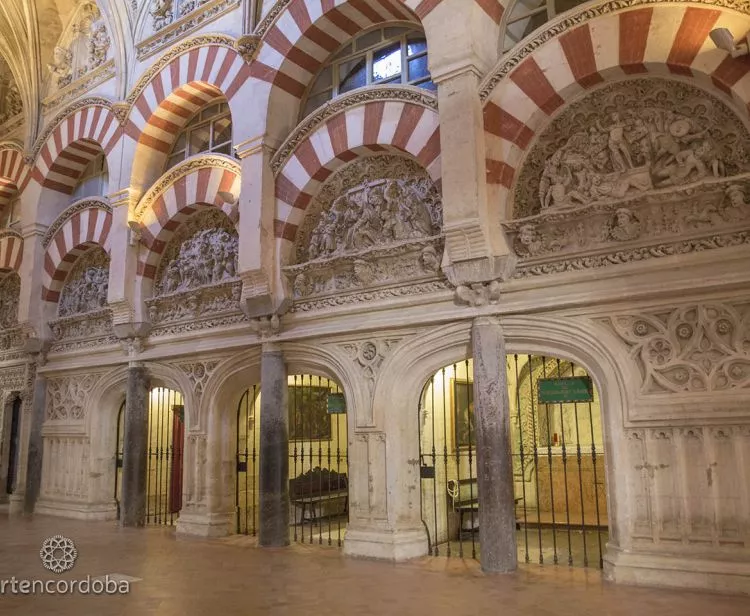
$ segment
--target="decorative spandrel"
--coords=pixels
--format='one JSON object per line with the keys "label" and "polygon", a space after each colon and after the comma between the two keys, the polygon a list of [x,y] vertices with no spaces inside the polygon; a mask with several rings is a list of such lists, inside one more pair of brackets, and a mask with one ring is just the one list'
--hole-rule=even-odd
{"label": "decorative spandrel", "polygon": [[10,273],[0,273],[0,329],[9,329],[17,325],[18,321],[18,306],[20,291],[20,277],[11,271]]}
{"label": "decorative spandrel", "polygon": [[311,205],[296,238],[296,264],[284,268],[296,300],[313,296],[322,296],[439,277],[439,263],[442,256],[442,203],[439,191],[424,169],[412,161],[401,157],[386,155],[358,160],[344,167],[328,179]]}
{"label": "decorative spandrel", "polygon": [[60,296],[58,307],[58,317],[68,317],[97,311],[106,307],[107,299],[109,272],[109,258],[101,248],[95,248],[88,251],[80,258],[68,276]]}
{"label": "decorative spandrel", "polygon": [[515,191],[514,218],[524,218],[544,211],[620,199],[664,188],[679,187],[705,179],[732,176],[750,170],[750,154],[747,143],[747,130],[726,104],[702,90],[681,82],[651,78],[627,80],[595,91],[570,107],[551,123],[534,145],[523,166]]}

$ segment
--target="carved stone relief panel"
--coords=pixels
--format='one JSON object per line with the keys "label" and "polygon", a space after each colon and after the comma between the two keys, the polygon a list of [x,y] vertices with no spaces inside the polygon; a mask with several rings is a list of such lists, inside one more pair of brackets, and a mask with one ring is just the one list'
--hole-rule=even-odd
{"label": "carved stone relief panel", "polygon": [[107,306],[107,298],[110,260],[105,251],[99,247],[90,249],[80,257],[68,275],[61,293],[58,305],[58,315],[63,318],[97,311]]}
{"label": "carved stone relief panel", "polygon": [[747,127],[723,102],[709,93],[685,83],[657,78],[638,78],[612,84],[595,91],[568,107],[538,138],[524,162],[514,190],[513,222],[503,223],[516,252],[523,260],[516,277],[597,267],[746,243],[746,232],[750,227],[750,152]]}
{"label": "carved stone relief panel", "polygon": [[443,249],[442,228],[442,202],[440,193],[424,169],[412,161],[398,156],[384,155],[357,160],[343,167],[326,181],[309,207],[295,241],[296,265],[286,266],[284,271],[292,286],[295,301],[345,294],[363,290],[441,279],[440,264]]}
{"label": "carved stone relief panel", "polygon": [[629,354],[637,364],[642,377],[641,394],[708,392],[721,392],[750,388],[750,303],[721,303],[717,302],[612,316],[599,321],[620,338],[629,349]]}
{"label": "carved stone relief panel", "polygon": [[85,409],[89,394],[101,377],[101,374],[86,373],[58,378],[49,378],[47,382],[46,413],[46,419],[50,421],[79,421],[85,419]]}
{"label": "carved stone relief panel", "polygon": [[23,111],[23,105],[21,96],[16,82],[6,62],[0,57],[0,125],[17,116]]}
{"label": "carved stone relief panel", "polygon": [[4,275],[0,273],[0,330],[12,328],[18,324],[18,306],[20,291],[20,277],[16,274],[12,272]]}
{"label": "carved stone relief panel", "polygon": [[[237,274],[238,234],[233,224],[220,210],[208,209],[197,213],[182,224],[168,244],[162,256],[155,278],[155,297],[146,301],[152,324],[158,326],[179,322],[190,323],[188,330],[200,329],[204,327],[196,323],[197,318],[207,327],[213,327],[223,323],[229,324],[226,320],[239,322],[243,318],[240,309],[241,282]],[[176,333],[175,326],[171,326],[168,331]]]}

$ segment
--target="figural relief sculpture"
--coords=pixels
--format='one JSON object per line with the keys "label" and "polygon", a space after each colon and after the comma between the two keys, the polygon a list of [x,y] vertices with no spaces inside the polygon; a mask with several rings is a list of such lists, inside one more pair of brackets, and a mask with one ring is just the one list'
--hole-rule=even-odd
{"label": "figural relief sculpture", "polygon": [[[425,171],[414,162],[402,157],[387,155],[357,160],[341,169],[329,178],[320,190],[299,230],[295,244],[297,264],[285,267],[284,271],[291,284],[295,301],[316,297],[329,297],[366,288],[379,288],[437,279],[442,251],[442,203],[440,193]],[[327,299],[329,306],[340,302],[336,298]],[[317,302],[323,308],[327,302]]]}
{"label": "figural relief sculpture", "polygon": [[[230,220],[220,210],[209,209],[198,212],[182,224],[168,244],[162,256],[155,279],[154,298],[146,300],[152,325],[162,325],[175,322],[191,321],[190,328],[197,329],[196,318],[215,318],[228,315],[240,316],[239,304],[241,284],[237,274],[238,234]],[[173,327],[169,331],[179,331]]]}
{"label": "figural relief sculpture", "polygon": [[[750,223],[750,211],[745,204],[750,191],[750,150],[747,130],[740,119],[718,98],[693,86],[660,78],[638,78],[612,84],[589,93],[561,113],[534,143],[521,168],[513,196],[513,221],[503,224],[518,255],[534,265],[521,264],[517,276],[580,269],[658,256],[647,252],[649,244],[671,238],[675,245],[662,249],[669,254],[692,251],[695,246],[679,244],[679,239],[698,232],[737,231],[738,225]],[[618,253],[614,262],[601,252],[608,249]],[[732,244],[732,238],[719,241]]]}

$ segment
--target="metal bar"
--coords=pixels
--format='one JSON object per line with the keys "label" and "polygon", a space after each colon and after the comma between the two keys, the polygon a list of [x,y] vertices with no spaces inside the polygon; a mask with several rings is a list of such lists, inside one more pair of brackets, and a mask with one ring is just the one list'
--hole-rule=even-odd
{"label": "metal bar", "polygon": [[601,527],[599,501],[596,448],[593,423],[592,403],[588,403],[589,420],[591,443],[591,450],[593,469],[594,489],[595,495],[596,517],[596,533],[598,541],[599,559],[599,568],[603,570],[603,558],[601,534],[600,527]]}
{"label": "metal bar", "polygon": [[146,503],[147,507],[146,512],[146,523],[150,522],[151,512],[151,500],[150,495],[153,481],[152,478],[153,446],[153,418],[154,406],[152,402],[154,398],[153,393],[156,390],[151,390],[149,393],[148,408],[149,406],[148,417],[148,442],[147,475],[146,498]]}
{"label": "metal bar", "polygon": [[[552,467],[553,463],[552,452],[552,445],[550,437],[550,418],[548,405],[545,405],[546,430],[547,434],[547,450],[548,466],[550,485],[550,502],[552,525],[553,553],[553,560],[554,564],[558,564],[558,559],[556,533],[557,533],[555,515],[554,490],[553,476]],[[542,356],[542,372],[543,378],[547,378],[546,369],[547,356]]]}
{"label": "metal bar", "polygon": [[[318,442],[318,465],[322,470],[322,438]],[[318,527],[319,533],[318,539],[318,544],[322,546],[322,526],[319,521]],[[318,476],[319,482],[318,490],[322,494],[323,490],[322,477],[322,471]],[[329,468],[328,481],[329,483],[327,495],[329,497],[331,492],[330,487],[330,470]],[[322,385],[321,377],[318,375],[318,387],[320,388]],[[329,379],[326,379],[326,386],[330,387]],[[330,417],[326,416],[326,420],[330,422]],[[324,507],[323,502],[320,507]],[[328,446],[330,449],[330,440]]]}
{"label": "metal bar", "polygon": [[[579,425],[578,402],[574,403],[574,414],[576,430],[576,453],[580,491],[581,519],[581,528],[583,547],[583,557],[584,567],[588,567],[587,541],[585,519],[585,508],[583,490],[582,459]],[[571,363],[571,371],[573,376],[575,376],[575,364]]]}
{"label": "metal bar", "polygon": [[[294,462],[294,478],[298,477],[298,470],[297,466],[298,462],[298,447],[297,404],[298,386],[297,381],[298,375],[294,375],[292,410],[292,418],[294,425],[294,452],[293,456]],[[298,523],[296,519],[297,511],[296,503],[294,507],[295,518],[293,527],[294,539],[295,543],[299,540],[297,528]],[[300,518],[300,527],[301,525],[301,516]],[[298,485],[296,482],[294,486]]]}
{"label": "metal bar", "polygon": [[[563,471],[565,490],[566,518],[566,523],[568,547],[568,565],[572,567],[573,563],[571,540],[570,509],[569,504],[568,477],[567,472],[567,460],[566,441],[563,403],[559,403],[561,440]],[[560,359],[556,358],[556,367],[557,377],[561,379],[560,363]]]}
{"label": "metal bar", "polygon": [[525,471],[525,456],[523,440],[523,424],[521,411],[520,388],[520,383],[518,365],[518,354],[514,354],[514,364],[517,413],[519,430],[519,449],[521,473],[521,477],[524,529],[524,542],[525,562],[530,563],[528,535],[526,490]]}
{"label": "metal bar", "polygon": [[[468,449],[469,479],[474,479],[474,455],[473,451],[475,444],[473,441],[474,432],[473,427],[474,423],[472,418],[473,408],[473,364],[467,358],[464,363],[465,367],[467,385],[466,391],[468,442]],[[472,554],[473,559],[477,559],[475,524],[475,511],[473,506],[474,494],[474,481],[469,482],[469,494],[472,505],[470,509],[471,530]],[[472,370],[470,378],[470,366]]]}
{"label": "metal bar", "polygon": [[[257,490],[256,481],[257,459],[257,427],[259,424],[259,412],[260,408],[258,400],[260,394],[257,383],[253,388],[252,411],[253,411],[252,434],[252,526],[252,535],[256,537],[257,531]],[[246,475],[246,490],[247,488],[247,473]]]}
{"label": "metal bar", "polygon": [[[457,420],[456,408],[451,408],[451,412],[453,416],[453,445],[455,449],[454,453],[456,465],[456,481],[459,482],[461,464],[460,453],[460,449],[458,441]],[[462,515],[459,514],[458,542],[459,548],[459,558],[464,558],[463,539],[463,524]],[[453,401],[457,399],[456,392],[457,388],[456,385],[458,374],[458,364],[454,363],[452,367],[453,371]],[[449,400],[444,400],[444,408],[449,408]],[[447,389],[444,382],[444,399],[447,397]]]}
{"label": "metal bar", "polygon": [[[447,383],[445,376],[446,369],[444,366],[442,370],[443,412],[443,461],[445,485],[440,486],[442,495],[447,495],[448,465],[449,467],[450,456],[448,448],[448,406],[445,402]],[[446,537],[447,541],[446,552],[447,557],[452,557],[450,530],[450,512],[446,502],[445,510],[446,514]],[[434,386],[432,395],[433,407],[433,416],[435,407]],[[434,487],[436,499],[438,487],[436,482]],[[435,523],[436,539],[437,537],[437,518]],[[460,535],[461,531],[459,527],[459,544],[461,539]],[[442,496],[444,499],[448,496]]]}
{"label": "metal bar", "polygon": [[236,415],[236,436],[235,489],[236,523],[236,530],[239,535],[243,532],[241,520],[241,512],[242,510],[240,492],[240,475],[241,451],[240,446],[241,434],[240,429],[241,425],[243,401],[247,395],[246,391],[241,398],[238,407]]}
{"label": "metal bar", "polygon": [[[336,457],[337,463],[337,467],[336,471],[339,478],[341,474],[341,438],[339,421],[341,416],[337,414],[337,445],[336,443],[337,451]],[[342,547],[342,539],[341,516],[337,516],[337,547]],[[348,448],[344,450],[345,463],[348,479],[350,476],[348,464]],[[344,434],[345,438],[345,442],[348,442],[348,423],[345,418]],[[347,513],[349,505],[348,502],[349,482],[347,479]],[[347,521],[348,519],[348,512],[347,514]]]}
{"label": "metal bar", "polygon": [[539,564],[544,564],[542,537],[541,515],[539,499],[539,462],[538,440],[536,414],[534,395],[533,378],[533,358],[529,353],[527,356],[527,363],[529,374],[529,388],[533,435],[533,452],[537,510],[537,522],[539,555]]}
{"label": "metal bar", "polygon": [[[433,375],[430,385],[431,407],[430,415],[431,419],[431,431],[432,441],[430,450],[431,454],[433,473],[432,489],[433,501],[433,536],[432,546],[435,557],[439,555],[438,540],[438,510],[437,487],[437,477],[436,470],[437,466],[436,435],[435,398],[435,375]],[[419,423],[421,430],[421,417]],[[420,447],[422,442],[420,437]]]}

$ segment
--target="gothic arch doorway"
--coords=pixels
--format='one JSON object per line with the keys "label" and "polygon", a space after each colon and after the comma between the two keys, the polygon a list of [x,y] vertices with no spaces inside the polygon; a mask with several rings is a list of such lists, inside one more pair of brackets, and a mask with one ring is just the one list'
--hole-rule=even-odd
{"label": "gothic arch doorway", "polygon": [[[147,444],[146,524],[174,526],[182,506],[184,442],[185,423],[183,398],[180,392],[164,387],[153,387],[149,394],[149,419]],[[124,425],[126,404],[123,400],[118,412],[115,464],[116,465],[114,495],[117,506],[117,517],[120,517],[122,493],[122,463],[124,455]]]}
{"label": "gothic arch doorway", "polygon": [[[510,407],[516,525],[519,562],[603,568],[603,548],[608,538],[607,507],[601,407],[599,394],[586,370],[570,361],[554,357],[525,354],[507,356],[508,399]],[[473,361],[468,359],[439,369],[424,385],[419,408],[420,461],[422,516],[429,533],[431,554],[478,559],[480,550],[478,510],[482,502],[478,492],[473,400]]]}

